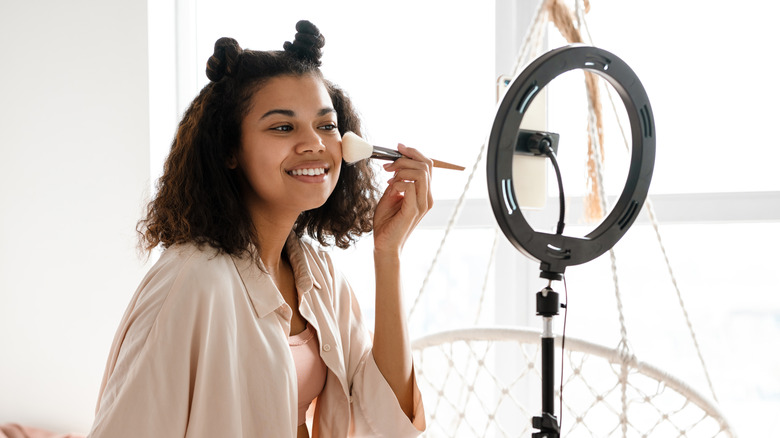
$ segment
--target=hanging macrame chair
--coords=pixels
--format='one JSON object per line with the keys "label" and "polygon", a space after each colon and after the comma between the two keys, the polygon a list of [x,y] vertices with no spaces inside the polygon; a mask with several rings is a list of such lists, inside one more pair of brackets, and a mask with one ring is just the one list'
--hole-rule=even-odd
{"label": "hanging macrame chair", "polygon": [[[415,340],[414,346],[418,384],[423,395],[428,419],[427,437],[531,437],[531,418],[536,415],[540,393],[541,375],[539,331],[513,327],[483,327],[454,330],[432,334]],[[626,357],[619,348],[610,348],[567,336],[565,343],[564,392],[562,421],[564,437],[733,437],[729,424],[715,403],[678,379],[634,356]]]}
{"label": "hanging macrame chair", "polygon": [[[614,349],[566,336],[562,386],[565,395],[560,410],[563,437],[736,437],[731,427],[718,408],[716,395],[663,242],[650,197],[644,206],[652,225],[683,315],[710,391],[709,397],[704,395],[675,377],[637,358],[629,346],[614,250],[609,252],[620,326],[620,342]],[[474,327],[431,334],[413,341],[417,378],[422,391],[429,423],[425,437],[508,437],[531,436],[531,418],[539,413],[536,408],[540,392],[540,331],[513,327]],[[560,0],[541,0],[535,12],[533,20],[523,40],[513,74],[517,76],[523,67],[541,53],[547,23],[552,22],[569,43],[590,42],[585,15],[589,6],[588,1],[576,0],[574,12]],[[585,203],[585,216],[592,220],[600,218],[608,209],[603,182],[603,146],[601,91],[594,74],[585,72],[588,106],[588,193]],[[465,197],[487,147],[483,144],[445,229],[444,234],[410,310],[410,317],[414,314],[444,247],[464,204]],[[496,230],[475,321],[479,320],[500,232]],[[608,86],[605,90],[614,112],[614,102]],[[621,126],[625,147],[630,147]]]}

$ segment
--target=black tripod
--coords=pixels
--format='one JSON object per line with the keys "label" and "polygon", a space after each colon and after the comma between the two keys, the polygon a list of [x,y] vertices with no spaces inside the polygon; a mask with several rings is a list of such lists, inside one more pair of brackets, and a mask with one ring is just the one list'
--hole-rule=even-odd
{"label": "black tripod", "polygon": [[554,383],[555,379],[553,317],[558,314],[559,305],[559,295],[551,287],[553,280],[560,280],[563,275],[543,271],[540,277],[549,279],[548,285],[536,294],[536,314],[543,317],[543,329],[541,337],[542,379],[542,411],[541,416],[533,417],[533,427],[539,431],[532,434],[532,438],[560,438],[560,429],[557,418],[554,414],[555,410]]}

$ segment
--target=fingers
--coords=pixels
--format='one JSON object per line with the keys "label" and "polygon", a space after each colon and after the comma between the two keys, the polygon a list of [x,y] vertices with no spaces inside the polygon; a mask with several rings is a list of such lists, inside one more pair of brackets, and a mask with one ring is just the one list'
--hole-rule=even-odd
{"label": "fingers", "polygon": [[404,156],[383,166],[386,171],[394,173],[388,182],[388,186],[379,202],[374,218],[374,240],[375,248],[403,248],[404,244],[409,236],[433,205],[433,198],[430,190],[432,161],[415,149],[399,144],[398,151]]}
{"label": "fingers", "polygon": [[423,169],[422,165],[424,165],[429,173],[433,167],[433,161],[425,156],[415,148],[408,147],[399,143],[398,146],[398,150],[404,157],[398,159],[391,163],[390,170],[395,170],[407,167]]}
{"label": "fingers", "polygon": [[384,166],[387,171],[394,171],[394,176],[389,182],[396,190],[408,194],[413,191],[415,196],[407,201],[413,201],[418,209],[424,214],[433,206],[433,199],[430,187],[433,162],[415,149],[399,144],[398,150],[405,156],[397,160]]}
{"label": "fingers", "polygon": [[430,170],[433,166],[433,161],[424,155],[418,150],[399,143],[398,148],[400,153],[406,157],[410,158],[416,161],[420,161],[425,163]]}
{"label": "fingers", "polygon": [[428,211],[432,205],[432,197],[430,194],[430,182],[427,173],[417,170],[404,169],[396,172],[395,176],[388,181],[393,189],[404,194],[409,197],[408,202],[413,202],[417,209],[424,213]]}

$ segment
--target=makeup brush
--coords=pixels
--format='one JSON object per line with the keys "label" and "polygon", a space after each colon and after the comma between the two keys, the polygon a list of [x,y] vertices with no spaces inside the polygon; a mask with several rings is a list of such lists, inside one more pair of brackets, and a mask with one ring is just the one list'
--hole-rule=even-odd
{"label": "makeup brush", "polygon": [[[352,132],[346,132],[342,138],[342,151],[343,159],[350,164],[366,158],[375,158],[393,161],[404,156],[397,151],[392,149],[377,146],[373,146],[356,134]],[[434,167],[464,171],[464,167],[449,163],[433,159],[433,163]]]}

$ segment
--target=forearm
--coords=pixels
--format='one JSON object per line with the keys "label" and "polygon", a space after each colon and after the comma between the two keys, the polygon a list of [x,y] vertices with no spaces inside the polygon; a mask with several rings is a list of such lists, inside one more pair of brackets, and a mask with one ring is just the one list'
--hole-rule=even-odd
{"label": "forearm", "polygon": [[376,307],[373,353],[374,359],[380,371],[395,394],[404,413],[411,419],[413,411],[413,371],[411,347],[409,338],[401,284],[400,264],[400,253],[396,252],[384,253],[375,250],[374,255],[376,278]]}

